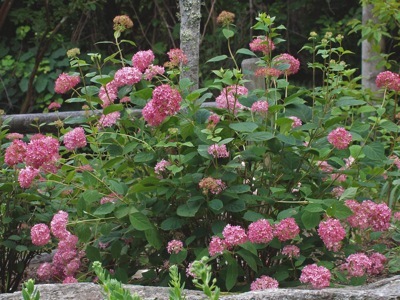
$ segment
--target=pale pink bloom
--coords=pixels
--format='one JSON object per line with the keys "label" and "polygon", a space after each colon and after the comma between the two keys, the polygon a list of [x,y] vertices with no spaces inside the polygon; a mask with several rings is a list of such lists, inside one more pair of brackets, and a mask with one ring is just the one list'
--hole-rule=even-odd
{"label": "pale pink bloom", "polygon": [[273,232],[273,228],[270,224],[268,220],[262,219],[259,220],[254,222],[249,225],[248,230],[248,239],[253,243],[269,243],[273,238],[274,237]]}
{"label": "pale pink bloom", "polygon": [[214,157],[215,158],[224,158],[229,157],[229,152],[228,152],[225,144],[223,145],[214,144],[208,147],[208,153]]}
{"label": "pale pink bloom", "polygon": [[101,106],[104,108],[114,103],[118,96],[118,87],[115,82],[116,81],[112,81],[103,86],[100,87],[98,95],[102,102]]}
{"label": "pale pink bloom", "polygon": [[66,239],[70,234],[70,233],[66,228],[68,221],[68,213],[60,210],[57,214],[54,215],[50,224],[51,231],[54,236],[61,240]]}
{"label": "pale pink bloom", "polygon": [[340,198],[340,197],[343,193],[346,190],[341,186],[337,186],[333,188],[332,191],[332,195],[336,198]]}
{"label": "pale pink bloom", "polygon": [[166,170],[166,167],[171,165],[171,163],[170,162],[163,159],[161,161],[157,163],[154,169],[155,173],[160,175],[160,174]]}
{"label": "pale pink bloom", "polygon": [[122,196],[115,193],[111,193],[106,196],[102,197],[100,200],[100,204],[102,205],[106,203],[114,203],[118,201],[118,199]]}
{"label": "pale pink bloom", "polygon": [[352,254],[347,257],[346,261],[341,267],[342,269],[347,270],[348,274],[351,276],[356,277],[360,277],[364,275],[367,271],[369,269],[372,267],[372,263],[368,256],[363,253],[355,253],[357,254]]}
{"label": "pale pink bloom", "polygon": [[207,120],[208,123],[212,123],[214,127],[215,126],[220,122],[220,116],[218,114],[212,113],[211,113]]}
{"label": "pale pink bloom", "polygon": [[338,149],[346,149],[349,145],[352,140],[352,136],[348,131],[341,127],[339,127],[329,133],[327,139],[328,137],[328,142]]}
{"label": "pale pink bloom", "polygon": [[387,258],[382,254],[375,252],[369,256],[369,258],[371,262],[371,266],[367,269],[367,273],[370,275],[377,275],[382,273],[385,267],[386,261],[387,263]]}
{"label": "pale pink bloom", "polygon": [[46,224],[40,223],[35,225],[31,228],[31,239],[33,244],[37,246],[43,246],[47,244],[50,240],[51,239],[49,227]]}
{"label": "pale pink bloom", "polygon": [[7,148],[5,152],[5,157],[4,159],[5,163],[11,166],[15,165],[24,161],[26,152],[27,144],[21,140],[17,139],[16,139],[12,141],[12,143]]}
{"label": "pale pink bloom", "polygon": [[203,178],[199,183],[199,187],[202,189],[204,194],[208,194],[209,192],[212,194],[220,194],[226,187],[225,183],[221,180],[219,179],[215,179],[211,177],[206,177],[208,178]]}
{"label": "pale pink bloom", "polygon": [[326,173],[331,173],[333,171],[333,167],[326,161],[318,161],[317,164],[321,171],[322,171]]}
{"label": "pale pink bloom", "polygon": [[300,118],[293,116],[288,117],[292,120],[293,120],[292,127],[292,128],[296,128],[297,127],[302,126],[302,122],[301,119],[298,119]]}
{"label": "pale pink bloom", "polygon": [[351,156],[347,157],[349,158],[344,158],[345,164],[344,170],[345,168],[345,170],[350,168],[353,164],[355,162],[355,158]]}
{"label": "pale pink bloom", "polygon": [[48,110],[59,110],[57,109],[61,108],[61,104],[57,102],[51,102],[48,106]]}
{"label": "pale pink bloom", "polygon": [[354,200],[346,200],[345,203],[353,212],[353,215],[347,218],[347,220],[352,227],[357,228],[364,229],[371,228],[375,231],[386,231],[390,227],[391,209],[384,203],[378,204],[370,200],[366,200],[360,203]]}
{"label": "pale pink bloom", "polygon": [[53,274],[52,273],[52,266],[50,263],[46,262],[40,265],[37,270],[36,273],[39,279],[39,280],[44,281],[50,280]]}
{"label": "pale pink bloom", "polygon": [[300,251],[299,247],[298,247],[294,245],[287,245],[281,250],[282,254],[288,256],[289,258],[298,257],[300,256]]}
{"label": "pale pink bloom", "polygon": [[22,189],[23,188],[29,188],[31,185],[33,181],[39,174],[39,170],[34,168],[30,166],[28,166],[23,169],[21,169],[18,175],[18,181]]}
{"label": "pale pink bloom", "polygon": [[156,65],[151,65],[145,70],[144,74],[144,78],[149,81],[151,81],[155,76],[164,74],[165,72],[165,71],[164,67]]}
{"label": "pale pink bloom", "polygon": [[331,274],[329,270],[325,267],[321,266],[317,266],[316,264],[306,265],[302,270],[302,272],[300,278],[299,277],[300,282],[305,283],[309,283],[314,288],[324,288],[329,286],[330,284]]}
{"label": "pale pink bloom", "polygon": [[131,100],[129,96],[126,96],[120,99],[120,103],[130,103]]}
{"label": "pale pink bloom", "polygon": [[169,58],[170,62],[170,65],[173,67],[179,66],[181,64],[185,65],[186,63],[187,65],[188,61],[187,57],[181,49],[177,48],[175,49],[171,49],[167,54]]}
{"label": "pale pink bloom", "polygon": [[62,283],[65,284],[69,284],[78,283],[77,279],[72,276],[69,276],[65,278]]}
{"label": "pale pink bloom", "polygon": [[243,109],[245,107],[241,104],[240,104],[238,100],[239,96],[248,94],[248,90],[246,87],[238,85],[233,85],[226,87],[222,90],[220,95],[215,100],[218,108],[225,108],[231,112],[236,113],[239,109]]}
{"label": "pale pink bloom", "polygon": [[265,67],[264,67],[256,70],[254,74],[257,77],[273,77],[278,78],[283,72],[275,68]]}
{"label": "pale pink bloom", "polygon": [[67,276],[72,276],[76,274],[79,269],[81,265],[80,259],[76,257],[71,260],[71,261],[67,263],[64,270],[64,274]]}
{"label": "pale pink bloom", "polygon": [[385,71],[378,74],[376,80],[376,86],[379,88],[386,88],[390,90],[396,91],[400,91],[400,75],[396,73],[394,73],[390,71]]}
{"label": "pale pink bloom", "polygon": [[99,129],[107,127],[110,127],[116,124],[120,117],[120,112],[118,111],[114,111],[116,112],[112,112],[106,115],[102,114],[100,118],[97,126]]}
{"label": "pale pink bloom", "polygon": [[273,62],[276,67],[286,64],[290,66],[288,67],[285,66],[285,68],[283,71],[285,74],[290,75],[294,74],[298,72],[300,67],[300,63],[298,59],[294,58],[292,55],[285,53],[284,54],[280,54],[280,55],[273,58]]}
{"label": "pale pink bloom", "polygon": [[25,162],[28,166],[31,166],[37,169],[39,169],[43,164],[53,162],[59,158],[59,144],[58,140],[52,137],[48,136],[44,136],[36,139],[31,140],[26,147]]}
{"label": "pale pink bloom", "polygon": [[61,73],[57,79],[55,83],[54,89],[56,93],[61,94],[63,94],[74,88],[80,81],[80,77],[78,76],[73,76],[69,75],[66,73]]}
{"label": "pale pink bloom", "polygon": [[186,270],[186,276],[188,277],[192,276],[190,277],[196,278],[196,276],[193,272],[192,268],[193,262],[190,262],[187,267]]}
{"label": "pale pink bloom", "polygon": [[114,83],[116,87],[119,87],[127,85],[133,85],[141,81],[142,75],[141,71],[138,68],[134,67],[123,67],[116,72],[114,76]]}
{"label": "pale pink bloom", "polygon": [[267,37],[263,36],[259,36],[256,38],[252,40],[254,41],[250,42],[249,46],[252,51],[257,51],[261,52],[265,55],[268,55],[271,51],[275,49],[275,46],[273,42]]}
{"label": "pale pink bloom", "polygon": [[7,135],[6,133],[6,138],[10,140],[22,139],[23,137],[23,135],[19,133],[8,133]]}
{"label": "pale pink bloom", "polygon": [[87,144],[87,142],[84,129],[81,127],[77,127],[75,128],[64,135],[64,143],[67,150],[76,150],[74,149],[85,147]]}
{"label": "pale pink bloom", "polygon": [[366,229],[369,227],[369,208],[365,205],[360,205],[362,204],[355,200],[345,200],[345,205],[351,209],[353,213],[354,214],[350,216],[346,219],[352,228]]}
{"label": "pale pink bloom", "polygon": [[266,115],[268,111],[269,106],[268,102],[263,100],[259,100],[259,101],[254,102],[251,107],[251,111],[254,113],[258,113]]}
{"label": "pale pink bloom", "polygon": [[41,139],[46,137],[46,136],[40,133],[35,133],[37,134],[32,134],[34,135],[30,136],[29,140],[30,138],[30,141]]}
{"label": "pale pink bloom", "polygon": [[250,289],[251,291],[262,290],[271,289],[275,289],[279,287],[279,282],[275,279],[265,275],[262,275],[262,276],[251,283]]}
{"label": "pale pink bloom", "polygon": [[274,236],[276,236],[280,241],[284,241],[292,239],[296,237],[300,232],[300,230],[294,218],[288,218],[281,220],[279,223],[274,226]]}
{"label": "pale pink bloom", "polygon": [[149,101],[142,110],[142,114],[145,121],[151,126],[157,126],[161,124],[165,119],[168,116],[163,112],[158,110],[154,105],[153,101]]}
{"label": "pale pink bloom", "polygon": [[247,242],[248,238],[246,233],[244,229],[240,226],[233,226],[229,224],[228,223],[223,230],[222,234],[224,238],[225,243],[228,248],[231,247]]}
{"label": "pale pink bloom", "polygon": [[400,159],[399,157],[395,155],[391,155],[390,157],[389,155],[389,159],[393,160],[393,164],[396,165],[397,168],[400,169]]}
{"label": "pale pink bloom", "polygon": [[182,98],[178,90],[173,88],[167,84],[162,85],[158,86],[153,90],[152,97],[153,104],[159,111],[163,111],[167,115],[173,115],[179,111]]}
{"label": "pale pink bloom", "polygon": [[144,51],[139,51],[133,55],[132,60],[132,66],[137,68],[140,72],[144,72],[153,62],[155,58],[154,54],[152,50],[148,50]]}
{"label": "pale pink bloom", "polygon": [[346,181],[347,177],[347,176],[348,175],[339,173],[335,173],[330,175],[332,181],[335,181],[339,183]]}
{"label": "pale pink bloom", "polygon": [[213,236],[209,244],[208,250],[211,257],[212,256],[219,254],[223,254],[223,253],[227,246],[224,240],[220,238],[217,236]]}
{"label": "pale pink bloom", "polygon": [[178,240],[172,240],[168,242],[167,248],[167,252],[170,254],[174,253],[177,254],[183,249],[183,245],[182,241]]}
{"label": "pale pink bloom", "polygon": [[323,241],[327,249],[335,252],[339,251],[342,245],[342,240],[346,237],[346,232],[339,220],[330,218],[325,221],[321,221],[318,228],[318,233],[320,237]]}
{"label": "pale pink bloom", "polygon": [[393,214],[393,216],[394,220],[399,221],[400,221],[400,211],[396,212]]}

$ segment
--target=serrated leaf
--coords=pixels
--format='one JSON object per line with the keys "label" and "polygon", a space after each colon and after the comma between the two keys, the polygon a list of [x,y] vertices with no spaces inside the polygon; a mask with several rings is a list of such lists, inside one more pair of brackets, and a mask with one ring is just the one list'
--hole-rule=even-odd
{"label": "serrated leaf", "polygon": [[221,61],[226,59],[227,58],[229,57],[226,55],[222,55],[214,57],[210,59],[205,63],[216,62]]}
{"label": "serrated leaf", "polygon": [[136,229],[136,230],[143,231],[147,230],[152,229],[152,225],[148,217],[143,214],[139,212],[137,212],[129,215],[129,219],[132,226],[132,227]]}
{"label": "serrated leaf", "polygon": [[229,125],[230,128],[236,131],[241,132],[252,132],[258,128],[258,126],[256,123],[250,122],[240,122],[238,123],[233,123]]}
{"label": "serrated leaf", "polygon": [[351,188],[347,188],[340,197],[339,200],[341,200],[354,199],[357,193],[358,188],[354,187],[349,187]]}
{"label": "serrated leaf", "polygon": [[93,213],[93,215],[100,216],[108,214],[114,211],[115,207],[115,203],[109,202],[108,202],[99,206]]}
{"label": "serrated leaf", "polygon": [[301,214],[301,219],[305,228],[308,229],[312,229],[316,227],[319,223],[321,218],[321,214],[319,213],[304,211],[302,215]]}

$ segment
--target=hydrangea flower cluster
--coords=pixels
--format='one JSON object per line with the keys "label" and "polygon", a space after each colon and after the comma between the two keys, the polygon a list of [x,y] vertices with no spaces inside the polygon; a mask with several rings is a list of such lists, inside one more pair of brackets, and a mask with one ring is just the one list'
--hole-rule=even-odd
{"label": "hydrangea flower cluster", "polygon": [[346,200],[345,203],[352,211],[354,214],[347,218],[347,220],[352,228],[356,228],[363,229],[371,228],[375,231],[386,231],[390,226],[391,210],[386,203],[382,203],[378,204],[373,201],[369,200],[362,201],[361,203],[354,200]]}
{"label": "hydrangea flower cluster", "polygon": [[174,253],[177,254],[183,249],[183,245],[182,241],[178,240],[172,240],[168,242],[167,248],[167,252],[170,254]]}
{"label": "hydrangea flower cluster", "polygon": [[66,73],[61,73],[56,80],[55,83],[54,89],[56,93],[60,94],[64,94],[75,87],[80,81],[80,76],[70,75]]}
{"label": "hydrangea flower cluster", "polygon": [[254,222],[249,225],[248,230],[248,239],[253,243],[266,243],[270,242],[273,238],[274,236],[273,232],[273,228],[270,224],[268,220],[262,219],[259,220]]}
{"label": "hydrangea flower cluster", "polygon": [[329,286],[330,284],[331,274],[329,270],[325,267],[316,265],[317,264],[306,265],[302,270],[301,275],[299,279],[301,283],[309,283],[314,288],[324,288]]}
{"label": "hydrangea flower cluster", "polygon": [[211,113],[207,120],[208,125],[207,126],[208,129],[212,129],[215,128],[215,127],[220,121],[221,120],[219,115],[215,113]]}
{"label": "hydrangea flower cluster", "polygon": [[83,128],[81,127],[77,127],[72,130],[68,132],[64,135],[64,143],[67,150],[75,150],[75,149],[84,147],[88,144],[87,143],[85,132]]}
{"label": "hydrangea flower cluster", "polygon": [[112,127],[120,118],[120,112],[118,111],[114,111],[116,112],[112,112],[106,115],[102,114],[98,122],[97,127],[100,129],[107,127]]}
{"label": "hydrangea flower cluster", "polygon": [[269,38],[265,36],[258,36],[250,42],[249,46],[252,51],[257,52],[261,52],[265,55],[269,55],[275,48],[275,44]]}
{"label": "hydrangea flower cluster", "polygon": [[225,144],[222,145],[214,144],[208,147],[208,153],[214,157],[215,158],[224,158],[229,157],[229,152],[228,152]]}
{"label": "hydrangea flower cluster", "polygon": [[145,72],[148,67],[152,64],[155,58],[154,54],[152,50],[147,50],[145,51],[139,51],[134,54],[132,58],[132,66],[136,68],[141,72]]}
{"label": "hydrangea flower cluster", "polygon": [[323,241],[327,249],[333,251],[339,251],[342,245],[342,240],[346,237],[346,232],[339,220],[332,218],[330,218],[325,221],[321,221],[318,228],[318,233],[320,237]]}
{"label": "hydrangea flower cluster", "polygon": [[300,251],[299,247],[298,247],[294,245],[285,245],[281,251],[282,254],[289,257],[289,258],[298,257],[300,256]]}
{"label": "hydrangea flower cluster", "polygon": [[269,105],[267,101],[260,100],[255,102],[254,102],[251,107],[251,111],[254,113],[258,113],[264,115],[266,115],[268,111]]}
{"label": "hydrangea flower cluster", "polygon": [[100,200],[100,204],[102,205],[106,203],[113,203],[117,202],[118,199],[122,197],[122,196],[114,192],[109,194],[108,195],[101,198]]}
{"label": "hydrangea flower cluster", "polygon": [[47,244],[50,240],[51,239],[49,227],[46,224],[40,223],[35,225],[31,228],[31,239],[33,244],[37,246],[43,246]]}
{"label": "hydrangea flower cluster", "polygon": [[251,291],[260,290],[270,289],[274,289],[279,287],[279,282],[275,279],[271,277],[264,275],[262,275],[262,276],[251,283],[250,288]]}
{"label": "hydrangea flower cluster", "polygon": [[376,78],[376,86],[379,88],[383,88],[398,92],[400,91],[400,75],[396,73],[394,73],[390,71],[386,71],[379,73]]}
{"label": "hydrangea flower cluster", "polygon": [[220,95],[215,99],[216,104],[218,108],[224,108],[233,113],[237,113],[238,109],[242,109],[245,107],[241,104],[240,104],[238,100],[239,96],[248,94],[248,90],[246,87],[238,85],[232,85],[227,87],[226,87],[222,90]]}
{"label": "hydrangea flower cluster", "polygon": [[227,246],[224,240],[217,236],[213,236],[209,244],[208,250],[211,257],[212,256],[219,254],[222,254],[225,249],[227,249]]}
{"label": "hydrangea flower cluster", "polygon": [[383,255],[379,253],[375,252],[368,257],[365,253],[358,253],[352,254],[348,256],[345,263],[341,265],[341,270],[346,270],[349,276],[354,277],[360,277],[366,274],[373,275],[377,275],[381,273],[384,269],[387,258]]}
{"label": "hydrangea flower cluster", "polygon": [[[287,75],[290,75],[295,74],[299,71],[300,65],[300,61],[292,56],[292,55],[285,53],[283,53],[273,58],[273,63],[275,66],[275,68],[280,68],[278,67],[283,66],[284,68],[283,72]],[[287,69],[286,65],[290,65]]]}
{"label": "hydrangea flower cluster", "polygon": [[221,193],[226,187],[225,183],[220,179],[216,179],[211,177],[205,177],[207,178],[203,178],[199,183],[199,187],[203,190],[203,193],[207,195],[209,193],[216,195]]}
{"label": "hydrangea flower cluster", "polygon": [[339,127],[329,133],[327,139],[328,137],[328,142],[334,146],[336,148],[341,150],[347,148],[352,140],[352,135],[345,129],[341,127]]}
{"label": "hydrangea flower cluster", "polygon": [[257,69],[254,74],[257,77],[269,77],[278,78],[281,74],[282,76],[282,71],[279,70],[275,68],[267,67],[263,67]]}
{"label": "hydrangea flower cluster", "polygon": [[299,117],[293,116],[288,117],[292,120],[293,120],[292,127],[292,128],[296,128],[297,127],[302,126],[302,122],[301,119],[297,118]]}
{"label": "hydrangea flower cluster", "polygon": [[168,61],[165,65],[171,68],[176,67],[177,67],[181,64],[185,65],[189,62],[188,61],[187,57],[181,49],[177,48],[173,49],[171,49],[167,54],[169,58],[169,63]]}
{"label": "hydrangea flower cluster", "polygon": [[247,242],[248,238],[245,229],[240,226],[233,226],[229,224],[228,223],[223,230],[222,234],[224,238],[225,245],[229,248]]}
{"label": "hydrangea flower cluster", "polygon": [[163,159],[157,163],[154,169],[154,172],[159,175],[163,172],[166,171],[166,167],[171,165],[171,163],[170,162]]}
{"label": "hydrangea flower cluster", "polygon": [[284,241],[288,240],[293,239],[300,233],[300,229],[296,222],[294,218],[287,218],[282,220],[277,224],[275,224],[274,229],[274,236],[276,236],[280,241]]}

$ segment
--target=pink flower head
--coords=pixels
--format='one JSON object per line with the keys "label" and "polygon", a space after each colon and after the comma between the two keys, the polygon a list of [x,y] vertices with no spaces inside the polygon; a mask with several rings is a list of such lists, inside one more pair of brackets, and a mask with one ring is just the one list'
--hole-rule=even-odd
{"label": "pink flower head", "polygon": [[252,291],[259,290],[274,289],[278,288],[279,284],[277,280],[268,276],[264,275],[262,275],[262,276],[251,283],[250,290]]}
{"label": "pink flower head", "polygon": [[296,128],[297,127],[302,126],[302,122],[301,119],[298,119],[300,118],[293,116],[288,117],[292,120],[293,120],[292,127],[292,128]]}
{"label": "pink flower head", "polygon": [[167,248],[167,252],[170,254],[174,253],[177,254],[183,249],[183,245],[182,241],[178,240],[172,240],[168,242]]}
{"label": "pink flower head", "polygon": [[228,152],[225,144],[220,146],[221,145],[215,144],[214,144],[208,147],[208,153],[214,157],[215,158],[224,158],[229,157],[229,152]]}
{"label": "pink flower head", "polygon": [[400,211],[396,212],[393,214],[394,221],[395,220],[396,221],[400,221]]}
{"label": "pink flower head", "polygon": [[257,69],[254,74],[257,77],[271,77],[278,78],[283,72],[275,68],[271,68],[263,67],[258,69]]}
{"label": "pink flower head", "polygon": [[142,110],[142,114],[145,121],[151,126],[157,126],[161,124],[165,119],[167,116],[164,112],[160,111],[154,106],[154,102],[153,101],[149,101]]}
{"label": "pink flower head", "polygon": [[282,254],[288,256],[289,258],[298,257],[300,256],[300,250],[297,246],[293,245],[287,245],[281,250]]}
{"label": "pink flower head", "polygon": [[218,108],[224,108],[234,113],[236,113],[239,109],[243,109],[245,107],[241,104],[240,104],[238,100],[239,96],[248,94],[248,90],[246,87],[238,85],[232,85],[227,87],[226,87],[222,90],[220,95],[216,98],[216,103]]}
{"label": "pink flower head", "polygon": [[255,102],[254,102],[251,107],[251,111],[254,113],[259,113],[263,115],[266,115],[268,111],[269,105],[268,101],[260,100]]}
{"label": "pink flower head", "polygon": [[135,54],[133,55],[132,60],[132,66],[137,68],[140,72],[144,72],[153,62],[155,58],[154,54],[152,50],[147,50],[145,51],[139,51]]}
{"label": "pink flower head", "polygon": [[182,98],[178,90],[172,88],[169,84],[164,84],[156,87],[153,91],[152,98],[153,104],[158,110],[163,112],[167,115],[173,115],[179,111]]}
{"label": "pink flower head", "polygon": [[223,253],[227,246],[224,240],[220,238],[217,236],[213,236],[209,244],[208,250],[211,257],[212,256],[219,254],[223,254]]}
{"label": "pink flower head", "polygon": [[249,46],[252,51],[257,51],[261,52],[265,55],[267,55],[272,52],[275,48],[275,46],[273,42],[267,37],[263,36],[259,36],[256,38],[252,40],[254,41],[250,42]]}
{"label": "pink flower head", "polygon": [[349,145],[352,140],[352,136],[348,131],[341,127],[340,127],[328,133],[328,142],[338,149],[346,149]]}
{"label": "pink flower head", "polygon": [[106,196],[102,197],[100,200],[100,204],[102,205],[106,203],[113,203],[117,202],[117,200],[122,196],[115,193],[111,193]]}
{"label": "pink flower head", "polygon": [[21,140],[17,139],[16,139],[12,141],[12,143],[7,148],[5,152],[5,157],[4,159],[5,163],[11,166],[15,165],[24,161],[26,152],[27,144]]}
{"label": "pink flower head", "polygon": [[24,138],[23,137],[23,135],[19,133],[8,133],[7,135],[6,133],[6,138],[10,140],[15,140]]}
{"label": "pink flower head", "polygon": [[371,262],[371,266],[367,269],[367,273],[370,275],[377,275],[383,272],[385,265],[387,261],[387,258],[382,254],[375,252],[369,256],[369,258]]}
{"label": "pink flower head", "polygon": [[326,173],[331,173],[333,171],[333,167],[326,161],[318,161],[317,164],[321,171],[322,171]]}
{"label": "pink flower head", "polygon": [[345,205],[349,207],[354,214],[347,218],[347,220],[352,227],[357,228],[364,229],[371,228],[375,231],[383,231],[387,230],[390,226],[391,209],[384,203],[378,204],[370,200],[366,200],[360,203],[354,200],[346,200]]}
{"label": "pink flower head", "polygon": [[161,161],[157,163],[154,169],[155,173],[160,175],[160,174],[166,170],[166,167],[171,165],[171,163],[170,162],[163,159]]}
{"label": "pink flower head", "polygon": [[61,108],[61,104],[57,102],[51,102],[48,106],[48,110],[59,110],[57,109]]}
{"label": "pink flower head", "polygon": [[31,239],[33,244],[37,246],[43,246],[47,244],[50,240],[51,239],[49,227],[46,224],[40,223],[35,225],[31,228]]}
{"label": "pink flower head", "polygon": [[330,218],[325,221],[321,221],[319,225],[318,232],[319,235],[328,250],[339,251],[341,247],[341,241],[346,237],[346,232],[339,220]]}
{"label": "pink flower head", "polygon": [[[283,72],[287,74],[287,75],[291,75],[296,73],[298,72],[300,67],[300,63],[298,59],[294,58],[292,55],[285,53],[284,54],[280,54],[279,56],[274,57],[273,62],[275,66],[283,66],[284,68]],[[288,67],[285,66],[288,65]]]}
{"label": "pink flower head", "polygon": [[22,189],[23,188],[29,188],[31,185],[33,181],[39,174],[39,170],[34,168],[30,166],[28,166],[19,171],[18,177],[18,181]]}
{"label": "pink flower head", "polygon": [[177,48],[175,49],[171,49],[167,54],[169,58],[170,61],[168,65],[172,67],[176,67],[182,64],[184,65],[188,63],[188,61],[187,57],[181,49]]}
{"label": "pink flower head", "polygon": [[37,270],[36,273],[38,277],[41,281],[45,281],[50,280],[53,274],[52,271],[52,266],[50,263],[46,262],[40,265]]}
{"label": "pink flower head", "polygon": [[284,241],[288,240],[293,239],[300,233],[300,230],[294,218],[288,218],[281,220],[279,223],[274,226],[274,234],[280,241]]}
{"label": "pink flower head", "polygon": [[186,270],[186,275],[187,277],[191,277],[196,278],[196,274],[193,273],[192,267],[194,262],[190,262],[187,267]]}
{"label": "pink flower head", "polygon": [[59,144],[58,140],[52,137],[48,136],[44,136],[39,138],[31,140],[28,144],[26,149],[25,162],[28,166],[31,166],[37,169],[39,169],[43,164],[53,162],[59,158]]}
{"label": "pink flower head", "polygon": [[102,102],[101,106],[104,108],[114,103],[118,96],[118,87],[115,81],[111,81],[104,86],[100,87],[98,95]]}
{"label": "pink flower head", "polygon": [[215,179],[211,177],[205,177],[207,178],[203,178],[199,183],[199,186],[203,191],[204,194],[208,194],[209,192],[216,195],[221,193],[226,187],[225,183],[221,180],[219,179]]}
{"label": "pink flower head", "polygon": [[372,267],[372,263],[368,256],[363,253],[355,253],[357,254],[352,254],[347,257],[346,261],[341,267],[342,269],[347,270],[349,275],[355,277],[360,277],[364,275],[367,271],[369,269]]}
{"label": "pink flower head", "polygon": [[248,237],[251,243],[268,243],[272,240],[274,236],[273,233],[273,229],[268,220],[262,219],[259,220],[250,224],[248,228]]}
{"label": "pink flower head", "polygon": [[156,65],[149,65],[149,67],[145,70],[144,74],[144,78],[149,81],[151,81],[155,76],[159,75],[163,75],[165,72],[165,71],[164,67]]}
{"label": "pink flower head", "polygon": [[114,82],[116,87],[119,87],[127,85],[133,85],[141,81],[142,75],[141,71],[138,68],[134,67],[123,67],[116,72],[114,76]]}
{"label": "pink flower head", "polygon": [[387,88],[387,89],[399,92],[400,90],[400,75],[396,73],[394,73],[390,71],[385,71],[378,74],[376,80],[376,86],[379,88]]}
{"label": "pink flower head", "polygon": [[337,186],[333,188],[332,191],[332,195],[336,198],[340,198],[343,193],[344,193],[345,189],[341,186]]}
{"label": "pink flower head", "polygon": [[207,122],[213,125],[214,126],[216,126],[220,121],[220,116],[218,114],[212,113],[211,113],[207,120]]}
{"label": "pink flower head", "polygon": [[331,274],[329,270],[325,267],[321,266],[317,266],[316,264],[306,265],[302,270],[302,272],[299,280],[303,283],[309,283],[314,288],[321,288],[328,287],[330,284]]}
{"label": "pink flower head", "polygon": [[226,244],[228,248],[237,245],[245,243],[248,240],[247,235],[244,229],[240,226],[233,226],[229,224],[227,225],[226,225],[222,233],[225,243]]}
{"label": "pink flower head", "polygon": [[73,76],[69,75],[66,73],[61,73],[57,79],[55,83],[54,91],[59,94],[64,94],[75,87],[80,81],[80,77],[78,76]]}
{"label": "pink flower head", "polygon": [[112,112],[106,115],[101,115],[100,119],[99,119],[97,127],[100,129],[102,128],[109,127],[113,126],[118,121],[120,117],[120,112],[118,111],[114,111],[116,112]]}
{"label": "pink flower head", "polygon": [[347,218],[347,222],[349,223],[351,227],[356,228],[363,229],[367,229],[369,226],[369,210],[367,206],[365,205],[360,205],[362,204],[355,200],[345,200],[345,205],[351,209],[353,213],[353,215],[352,215]]}
{"label": "pink flower head", "polygon": [[87,144],[87,142],[84,129],[81,127],[77,127],[75,128],[64,135],[64,143],[67,150],[76,150],[74,149],[85,147]]}
{"label": "pink flower head", "polygon": [[78,283],[78,280],[72,276],[69,276],[65,278],[62,283],[65,284],[69,284]]}
{"label": "pink flower head", "polygon": [[63,240],[67,238],[70,234],[70,233],[66,228],[68,221],[68,213],[64,211],[59,211],[58,213],[54,215],[50,224],[52,234],[57,238],[61,240]]}

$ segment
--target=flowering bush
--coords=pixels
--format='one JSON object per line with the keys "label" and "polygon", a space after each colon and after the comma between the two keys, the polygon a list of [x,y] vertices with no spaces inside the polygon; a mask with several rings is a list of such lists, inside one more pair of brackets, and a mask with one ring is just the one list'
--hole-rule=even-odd
{"label": "flowering bush", "polygon": [[[151,50],[137,52],[126,59],[120,49],[120,22],[115,32],[117,53],[104,59],[95,53],[91,55],[94,66],[74,55],[70,59],[74,73],[63,74],[55,89],[73,94],[66,102],[82,103],[87,114],[84,118],[66,120],[60,130],[60,137],[36,136],[14,140],[6,150],[6,164],[15,170],[22,188],[39,197],[43,194],[57,202],[57,206],[69,212],[73,232],[82,244],[89,262],[99,261],[124,283],[140,269],[148,269],[140,283],[167,285],[169,264],[178,264],[183,274],[194,260],[210,255],[209,264],[220,287],[227,290],[241,290],[271,288],[307,283],[316,288],[328,287],[331,282],[347,282],[348,277],[372,276],[385,270],[385,259],[396,256],[392,243],[399,241],[398,220],[391,229],[391,217],[398,201],[398,159],[397,91],[389,81],[397,76],[387,76],[377,85],[384,89],[383,99],[359,88],[358,78],[352,78],[355,71],[345,64],[344,58],[348,53],[341,45],[342,38],[328,33],[319,41],[314,33],[303,50],[313,52],[317,59],[308,64],[321,78],[322,86],[310,88],[292,86],[288,78],[299,70],[300,62],[288,53],[274,53],[281,42],[278,31],[284,26],[274,27],[274,19],[261,13],[253,30],[262,31],[250,44],[250,50],[242,49],[210,59],[210,64],[228,60],[237,67],[237,55],[256,56],[261,53],[255,75],[265,78],[265,89],[249,90],[244,86],[248,77],[238,68],[216,70],[214,84],[194,91],[189,80],[178,77],[188,58],[178,49],[172,49],[164,66],[155,65],[154,55]],[[71,235],[65,226],[53,219],[50,232],[62,242]],[[59,271],[68,283],[79,277],[77,259],[74,265]],[[228,21],[222,31],[228,42],[234,34]],[[108,73],[101,72],[100,65],[113,62],[116,69]],[[216,106],[202,105],[215,97]],[[73,247],[74,259],[81,258],[78,249]],[[32,242],[43,243],[32,234]],[[75,77],[82,74],[80,87]],[[367,255],[373,248],[376,254]],[[41,274],[49,273],[42,267]]]}

